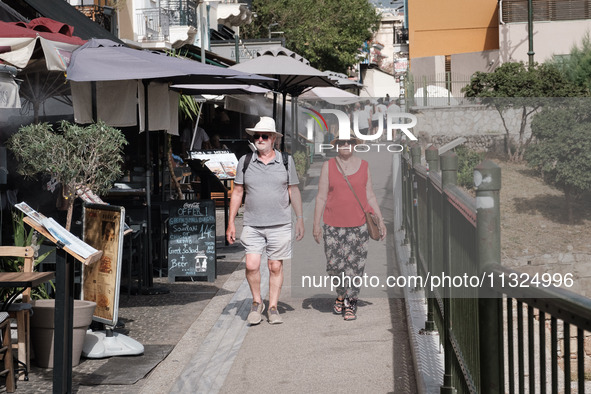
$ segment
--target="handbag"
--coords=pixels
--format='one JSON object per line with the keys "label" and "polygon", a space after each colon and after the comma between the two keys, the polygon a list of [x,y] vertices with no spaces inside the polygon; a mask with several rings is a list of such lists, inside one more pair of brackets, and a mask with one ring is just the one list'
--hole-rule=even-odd
{"label": "handbag", "polygon": [[382,237],[382,233],[379,224],[379,219],[374,213],[370,212],[366,212],[357,195],[354,189],[350,183],[344,171],[340,165],[337,159],[335,157],[335,161],[350,189],[353,193],[361,208],[365,215],[367,227],[370,238],[374,240],[378,240]]}

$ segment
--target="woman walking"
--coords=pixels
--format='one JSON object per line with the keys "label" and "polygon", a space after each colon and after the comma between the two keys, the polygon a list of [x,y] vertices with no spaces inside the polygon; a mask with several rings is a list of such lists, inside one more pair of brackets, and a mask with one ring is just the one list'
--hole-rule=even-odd
{"label": "woman walking", "polygon": [[[337,148],[338,155],[323,164],[320,176],[318,194],[316,198],[313,227],[313,236],[318,244],[323,238],[327,264],[327,273],[332,276],[347,277],[351,280],[340,280],[341,286],[336,289],[337,297],[333,306],[333,312],[343,315],[345,321],[355,320],[360,288],[353,285],[353,277],[363,277],[368,249],[369,238],[364,211],[372,212],[378,217],[381,236],[380,241],[386,237],[386,230],[373,188],[368,163],[354,155],[354,146],[361,142],[354,137],[347,140],[334,140],[330,143]],[[349,187],[350,183],[355,193]]]}

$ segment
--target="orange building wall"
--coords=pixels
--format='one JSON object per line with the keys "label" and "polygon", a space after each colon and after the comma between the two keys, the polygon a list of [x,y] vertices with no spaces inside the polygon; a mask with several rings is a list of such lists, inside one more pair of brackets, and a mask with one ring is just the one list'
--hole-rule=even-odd
{"label": "orange building wall", "polygon": [[462,53],[475,52],[486,50],[499,49],[498,7],[497,0],[408,0],[409,56],[413,58]]}

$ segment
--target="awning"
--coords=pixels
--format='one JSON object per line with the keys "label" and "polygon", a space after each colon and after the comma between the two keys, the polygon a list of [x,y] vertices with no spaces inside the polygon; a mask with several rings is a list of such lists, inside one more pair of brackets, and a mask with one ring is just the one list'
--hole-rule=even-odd
{"label": "awning", "polygon": [[40,42],[47,68],[51,71],[65,71],[70,59],[71,53],[77,48],[85,43],[81,38],[72,35],[72,28],[66,24],[46,18],[37,18],[28,23],[20,22],[12,23],[0,22],[0,60],[22,69],[26,67],[34,53],[37,43]]}
{"label": "awning", "polygon": [[26,22],[27,20],[28,19],[21,15],[15,10],[6,4],[4,2],[0,1],[0,21],[9,22],[15,22],[22,21]]}
{"label": "awning", "polygon": [[41,15],[64,23],[73,26],[75,31],[75,35],[87,41],[92,38],[109,39],[118,43],[123,43],[120,39],[87,17],[66,1],[60,0],[22,0],[32,7],[37,12]]}
{"label": "awning", "polygon": [[272,116],[273,114],[272,103],[265,99],[265,97],[261,95],[243,95],[237,96],[233,95],[225,96],[224,108],[227,110],[257,116]]}
{"label": "awning", "polygon": [[269,92],[269,90],[258,86],[237,84],[232,85],[228,84],[177,84],[170,87],[173,90],[186,95],[193,95],[212,94],[216,95],[239,94],[263,94]]}
{"label": "awning", "polygon": [[240,26],[251,23],[252,19],[252,12],[248,8],[247,4],[231,3],[219,3],[217,11],[218,23],[225,24],[232,26]]}
{"label": "awning", "polygon": [[129,48],[123,45],[119,45],[109,40],[90,39],[88,43],[78,49],[73,53],[71,63],[67,70],[68,79],[74,81],[104,81],[153,79],[159,79],[174,83],[239,84],[256,84],[265,82],[272,83],[274,79],[227,68],[216,67],[187,59],[168,56],[162,53]]}
{"label": "awning", "polygon": [[362,99],[356,95],[338,88],[332,87],[315,87],[305,92],[299,96],[299,100],[305,100],[314,101],[318,100],[325,101],[332,104],[337,105],[347,105],[355,103],[360,101]]}

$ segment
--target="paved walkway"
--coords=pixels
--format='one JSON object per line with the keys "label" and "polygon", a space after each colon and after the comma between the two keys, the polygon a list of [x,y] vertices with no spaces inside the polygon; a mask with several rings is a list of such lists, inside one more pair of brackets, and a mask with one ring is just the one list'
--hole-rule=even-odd
{"label": "paved walkway", "polygon": [[[321,246],[315,243],[312,236],[312,217],[316,185],[321,163],[316,161],[310,170],[311,180],[303,193],[306,228],[306,237],[295,245],[293,259],[285,264],[286,277],[279,307],[285,324],[271,325],[264,321],[259,325],[250,327],[246,321],[251,301],[248,285],[244,278],[243,253],[240,247],[222,247],[222,232],[219,228],[218,255],[226,255],[218,264],[219,275],[215,283],[199,282],[155,283],[170,288],[170,294],[160,295],[122,297],[119,316],[125,322],[128,335],[146,345],[169,345],[172,350],[147,376],[132,384],[101,384],[90,386],[84,383],[85,377],[96,372],[107,360],[84,360],[74,371],[74,391],[81,393],[214,393],[255,392],[259,393],[292,392],[376,392],[391,393],[439,392],[438,382],[442,363],[432,355],[437,353],[437,336],[417,335],[424,321],[421,301],[417,296],[379,286],[362,289],[357,321],[347,322],[331,312],[334,296],[329,288],[301,288],[302,275],[323,275],[325,262]],[[413,269],[403,261],[408,257],[404,247],[395,252],[394,241],[400,245],[401,235],[394,227],[393,180],[391,176],[392,156],[377,156],[369,158],[376,192],[389,226],[389,236],[386,243],[372,241],[365,273],[381,278],[405,273],[399,269]],[[51,391],[51,370],[33,368],[29,382],[19,382],[19,391],[35,393]],[[134,368],[134,358],[129,356],[128,368]]]}

